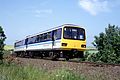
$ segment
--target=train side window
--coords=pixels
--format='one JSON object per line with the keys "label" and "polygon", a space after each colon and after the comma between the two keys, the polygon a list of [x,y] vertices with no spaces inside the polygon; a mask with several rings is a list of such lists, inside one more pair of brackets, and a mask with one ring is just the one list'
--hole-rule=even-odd
{"label": "train side window", "polygon": [[52,38],[53,42],[55,40],[61,39],[62,28],[61,30],[61,28],[56,30],[55,29],[52,33],[53,38],[52,36],[53,40]]}
{"label": "train side window", "polygon": [[28,44],[36,43],[35,42],[36,40],[36,36],[28,38]]}
{"label": "train side window", "polygon": [[44,41],[44,35],[42,33],[40,36],[40,42]]}
{"label": "train side window", "polygon": [[31,40],[30,39],[32,38],[28,38],[28,40],[27,44],[30,44]]}
{"label": "train side window", "polygon": [[24,40],[22,40],[20,41],[15,43],[15,47],[23,46],[24,44]]}
{"label": "train side window", "polygon": [[57,30],[57,39],[61,39],[62,28],[61,30],[61,28]]}
{"label": "train side window", "polygon": [[39,35],[37,36],[38,40],[37,38],[38,42],[40,42],[41,36],[42,35]]}
{"label": "train side window", "polygon": [[35,42],[37,42],[35,43],[39,42],[39,35],[37,35],[36,38]]}
{"label": "train side window", "polygon": [[44,41],[48,40],[47,39],[47,33],[44,33]]}
{"label": "train side window", "polygon": [[39,37],[39,42],[41,42],[42,38],[42,37],[41,33]]}
{"label": "train side window", "polygon": [[51,40],[51,32],[48,32],[47,35],[47,40]]}
{"label": "train side window", "polygon": [[31,45],[34,41],[32,40],[35,38],[31,37],[30,39],[30,43]]}
{"label": "train side window", "polygon": [[57,38],[57,30],[54,30],[52,33],[52,39],[54,42]]}

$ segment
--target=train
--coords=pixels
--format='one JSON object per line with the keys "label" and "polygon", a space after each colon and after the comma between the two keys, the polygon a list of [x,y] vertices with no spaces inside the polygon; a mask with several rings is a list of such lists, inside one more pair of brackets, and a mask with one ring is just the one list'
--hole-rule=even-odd
{"label": "train", "polygon": [[25,38],[15,42],[14,45],[14,54],[15,52],[16,56],[23,57],[27,57],[25,56],[32,58],[36,57],[45,58],[49,58],[53,60],[56,60],[60,58],[65,58],[67,60],[74,58],[80,58],[84,57],[84,52],[86,49],[86,35],[85,30],[84,28],[74,24],[64,24],[62,25],[61,25],[57,27],[43,31],[33,35],[26,36]]}

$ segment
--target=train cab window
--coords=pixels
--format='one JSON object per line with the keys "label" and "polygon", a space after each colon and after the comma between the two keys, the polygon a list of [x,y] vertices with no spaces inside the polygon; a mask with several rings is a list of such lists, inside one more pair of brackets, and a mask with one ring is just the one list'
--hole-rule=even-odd
{"label": "train cab window", "polygon": [[81,40],[85,40],[85,30],[83,28],[73,27],[66,27],[65,26],[64,31],[63,35],[64,39],[68,39]]}
{"label": "train cab window", "polygon": [[71,29],[69,28],[64,28],[64,38],[68,39],[71,38]]}
{"label": "train cab window", "polygon": [[76,33],[78,33],[77,29],[71,29],[72,35],[71,37],[74,39],[77,39],[78,34]]}
{"label": "train cab window", "polygon": [[78,32],[78,39],[83,40],[85,39],[85,30],[81,28],[80,28]]}

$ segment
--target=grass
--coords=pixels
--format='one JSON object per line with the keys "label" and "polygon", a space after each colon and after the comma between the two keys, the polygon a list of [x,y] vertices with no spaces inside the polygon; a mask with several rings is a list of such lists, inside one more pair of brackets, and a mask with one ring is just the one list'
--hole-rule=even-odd
{"label": "grass", "polygon": [[94,47],[89,46],[88,48],[87,46],[85,53],[87,51],[92,54],[93,53],[97,53],[99,51]]}
{"label": "grass", "polygon": [[13,45],[5,45],[4,48],[6,50],[12,50],[13,49]]}
{"label": "grass", "polygon": [[50,72],[40,69],[30,66],[23,66],[12,64],[8,64],[10,65],[3,63],[5,64],[1,64],[0,67],[0,80],[84,80],[86,79],[81,76],[79,76],[73,73],[66,69],[59,69],[51,71],[48,71]]}
{"label": "grass", "polygon": [[62,69],[58,70],[58,69],[51,72],[53,73],[49,76],[47,77],[51,80],[85,80],[85,78],[79,75],[79,76],[75,74],[74,74],[70,71],[66,69]]}

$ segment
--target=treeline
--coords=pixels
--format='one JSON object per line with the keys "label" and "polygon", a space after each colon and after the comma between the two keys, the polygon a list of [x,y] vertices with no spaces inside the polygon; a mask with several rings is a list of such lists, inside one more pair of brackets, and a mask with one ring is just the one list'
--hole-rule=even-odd
{"label": "treeline", "polygon": [[110,25],[109,23],[108,28],[105,28],[105,32],[101,32],[99,35],[94,37],[96,39],[91,43],[97,48],[98,52],[96,53],[92,53],[92,54],[87,51],[85,54],[85,56],[84,60],[89,61],[97,62],[112,63],[120,63],[120,27],[114,25]]}

